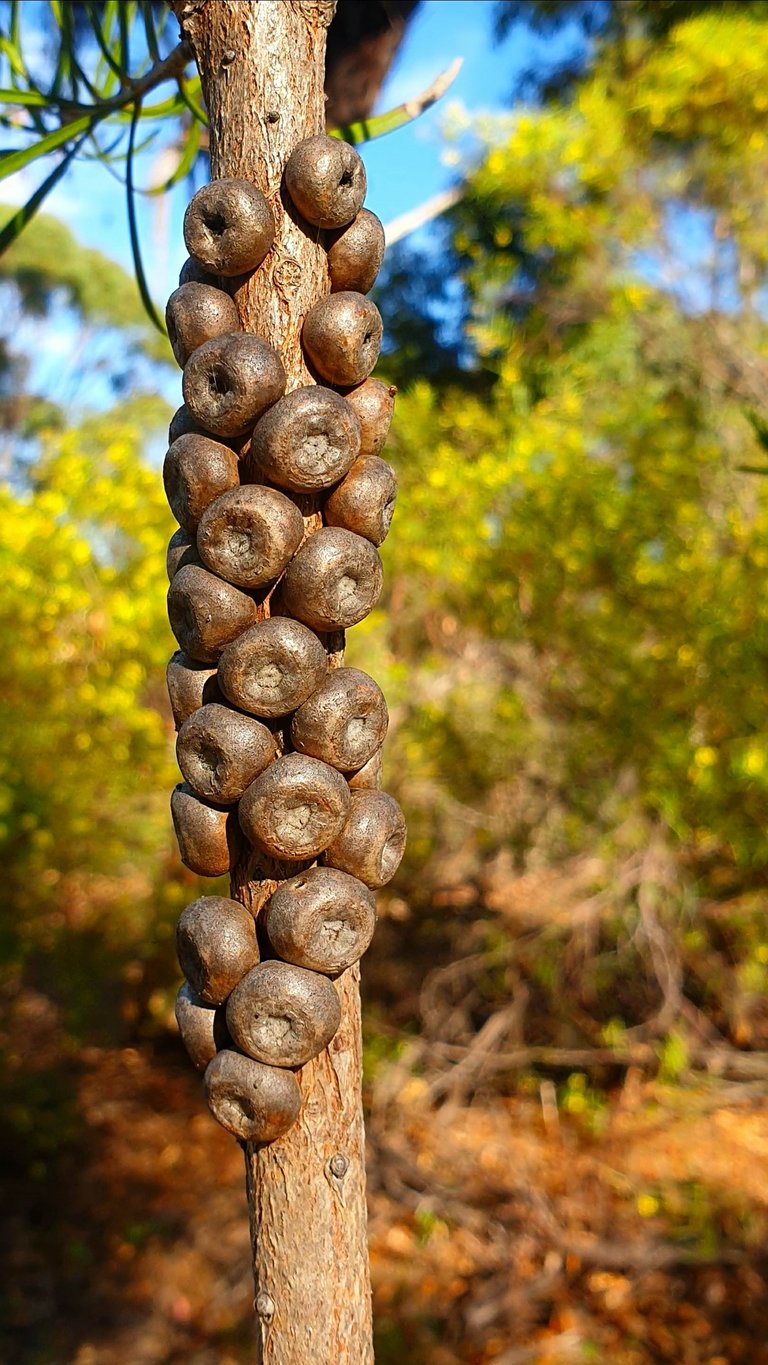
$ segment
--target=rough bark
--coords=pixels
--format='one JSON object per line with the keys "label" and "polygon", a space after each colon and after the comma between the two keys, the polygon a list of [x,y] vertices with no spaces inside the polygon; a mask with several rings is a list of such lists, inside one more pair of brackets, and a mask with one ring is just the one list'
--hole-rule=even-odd
{"label": "rough bark", "polygon": [[[299,1074],[304,1102],[300,1120],[286,1136],[266,1148],[246,1148],[246,1171],[256,1291],[257,1359],[262,1365],[364,1365],[372,1361],[370,1291],[366,1241],[364,1142],[362,1115],[359,972],[352,967],[337,981],[343,1021],[329,1048]],[[258,334],[279,349],[288,377],[288,390],[311,381],[300,348],[303,316],[329,289],[324,249],[297,222],[280,188],[283,166],[295,144],[325,128],[323,85],[326,30],[335,9],[334,0],[171,0],[171,5],[194,52],[210,118],[211,177],[237,176],[259,185],[273,207],[277,227],[276,246],[254,276],[236,284],[233,293],[244,328]],[[245,851],[232,876],[232,894],[257,913],[288,869]],[[315,501],[299,499],[308,534],[320,523]],[[325,639],[333,665],[343,658],[343,634]]]}

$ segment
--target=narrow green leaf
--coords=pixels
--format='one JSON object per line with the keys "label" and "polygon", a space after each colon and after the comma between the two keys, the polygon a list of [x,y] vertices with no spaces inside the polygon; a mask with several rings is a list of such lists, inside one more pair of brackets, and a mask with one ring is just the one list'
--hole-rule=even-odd
{"label": "narrow green leaf", "polygon": [[9,220],[0,232],[0,256],[10,247],[38,210],[48,195],[63,176],[71,162],[78,152],[87,134],[84,134],[66,154],[55,168],[29,199]]}
{"label": "narrow green leaf", "polygon": [[150,320],[160,333],[165,336],[165,328],[157,312],[148,287],[142,260],[136,212],[134,181],[135,140],[137,127],[140,119],[141,109],[140,101],[136,101],[134,108],[134,116],[130,127],[126,173],[126,187],[127,209],[130,238],[137,284],[144,307]]}
{"label": "narrow green leaf", "polygon": [[26,91],[0,88],[0,103],[28,107],[50,107],[51,100],[40,92],[31,90]]}
{"label": "narrow green leaf", "polygon": [[148,51],[153,62],[157,63],[160,59],[160,53],[151,0],[140,0],[140,8],[144,26]]}
{"label": "narrow green leaf", "polygon": [[457,57],[422,93],[410,100],[383,114],[329,130],[329,134],[354,145],[366,142],[402,127],[413,121],[436,103],[445,93],[455,80],[463,63],[463,59]]}
{"label": "narrow green leaf", "polygon": [[165,192],[184,179],[191,171],[199,151],[202,131],[202,126],[197,120],[193,120],[190,126],[185,147],[182,155],[176,168],[169,178],[159,185],[148,190],[147,193],[154,196]]}
{"label": "narrow green leaf", "polygon": [[188,81],[182,76],[178,81],[178,88],[182,100],[199,122],[204,126],[208,126],[209,121],[206,111],[197,103],[195,96],[201,92],[201,84],[198,77]]}
{"label": "narrow green leaf", "polygon": [[113,2],[104,6],[103,19],[104,28],[96,6],[92,3],[86,3],[86,9],[96,41],[101,51],[104,60],[121,83],[128,74],[121,65],[110,46],[112,26],[115,18],[119,16],[119,10]]}
{"label": "narrow green leaf", "polygon": [[35,160],[56,150],[82,133],[87,132],[98,120],[98,115],[90,114],[64,124],[30,146],[4,154],[0,160],[0,181],[30,165]]}

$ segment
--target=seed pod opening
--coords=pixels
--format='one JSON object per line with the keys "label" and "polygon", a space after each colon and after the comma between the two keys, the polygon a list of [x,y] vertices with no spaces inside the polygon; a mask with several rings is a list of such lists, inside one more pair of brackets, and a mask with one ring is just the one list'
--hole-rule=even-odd
{"label": "seed pod opening", "polygon": [[232,277],[251,271],[259,266],[272,246],[275,234],[274,217],[265,197],[257,187],[244,180],[233,178],[222,178],[203,186],[193,197],[185,213],[183,229],[185,243],[191,257],[205,269],[221,276]]}
{"label": "seed pod opening", "polygon": [[391,880],[401,863],[406,841],[406,827],[402,812],[395,799],[382,791],[353,791],[349,813],[343,829],[327,848],[324,858],[326,864],[344,871],[358,878],[371,888],[381,887]]}
{"label": "seed pod opening", "polygon": [[231,1045],[224,1012],[220,1009],[205,1003],[186,981],[181,987],[176,998],[175,1015],[182,1042],[195,1068],[202,1072],[219,1051]]}
{"label": "seed pod opening", "polygon": [[301,1095],[297,1079],[291,1071],[264,1065],[231,1050],[223,1050],[209,1063],[204,1076],[204,1087],[208,1106],[214,1118],[231,1134],[242,1141],[265,1144],[282,1136],[296,1122],[301,1106]]}
{"label": "seed pod opening", "polygon": [[359,450],[360,434],[358,419],[346,401],[335,392],[322,386],[312,385],[295,390],[278,401],[259,421],[254,430],[249,458],[259,476],[294,492],[309,493],[330,487],[341,479],[353,463]]}
{"label": "seed pod opening", "polygon": [[349,223],[355,218],[363,203],[367,187],[365,168],[359,154],[347,143],[320,133],[299,143],[286,163],[284,176],[286,187],[294,204],[308,223],[323,228],[337,228]]}
{"label": "seed pod opening", "polygon": [[238,589],[195,564],[178,569],[168,591],[168,614],[172,630],[181,648],[194,659],[204,662],[215,662],[227,644],[241,634],[256,619],[257,611],[255,602]]}
{"label": "seed pod opening", "polygon": [[180,568],[190,564],[200,565],[201,561],[197,551],[196,538],[189,532],[179,528],[172,536],[167,547],[166,562],[167,575],[170,582]]}
{"label": "seed pod opening", "polygon": [[315,857],[326,848],[342,830],[350,803],[350,794],[346,782],[338,772],[319,760],[295,752],[276,759],[245,791],[239,805],[239,817],[242,830],[253,845],[276,859],[294,861]]}
{"label": "seed pod opening", "polygon": [[365,764],[383,743],[388,725],[388,712],[383,693],[373,679],[359,669],[340,668],[328,672],[314,693],[295,713],[291,726],[291,737],[295,750],[320,759],[343,772],[355,771]]}
{"label": "seed pod opening", "polygon": [[239,316],[233,299],[220,289],[205,283],[192,282],[182,285],[170,295],[166,309],[165,319],[170,343],[177,362],[182,369],[192,352],[206,341],[224,334],[237,332],[240,327]]}
{"label": "seed pod opening", "polygon": [[236,816],[232,810],[212,805],[199,799],[186,784],[179,784],[171,796],[171,812],[181,860],[190,870],[202,876],[217,877],[229,872],[238,844],[238,829]]}
{"label": "seed pod opening", "polygon": [[384,257],[385,247],[385,236],[383,226],[379,218],[369,210],[363,208],[349,225],[336,233],[329,245],[327,256],[332,292],[353,291],[365,294],[373,287]]}
{"label": "seed pod opening", "polygon": [[319,684],[327,669],[327,655],[316,635],[298,622],[281,617],[275,617],[250,627],[222,652],[219,670],[219,684],[225,696],[235,705],[256,716],[274,718],[286,715],[303,703]]}
{"label": "seed pod opening", "polygon": [[172,512],[183,528],[188,531],[194,531],[202,514],[209,503],[226,491],[239,484],[239,465],[237,457],[228,447],[202,434],[189,433],[181,436],[170,446],[164,459],[163,478],[167,498]]}
{"label": "seed pod opening", "polygon": [[339,998],[333,985],[326,977],[283,962],[269,961],[251,969],[233,990],[227,1005],[227,1026],[238,1047],[257,1061],[280,1067],[302,1066],[325,1048],[339,1027],[341,1016]]}
{"label": "seed pod opening", "polygon": [[278,577],[283,571],[300,544],[304,533],[303,518],[295,504],[277,490],[257,485],[244,485],[223,494],[207,507],[201,518],[197,534],[197,545],[201,558],[208,568],[231,583],[247,589],[255,589]]}
{"label": "seed pod opening", "polygon": [[361,442],[360,457],[379,455],[385,444],[391,424],[397,390],[395,386],[388,385],[375,378],[368,378],[361,384],[346,393],[345,398],[355,412],[361,425]]}
{"label": "seed pod opening", "polygon": [[286,379],[282,363],[276,351],[267,343],[255,335],[240,332],[214,338],[198,347],[188,359],[183,371],[182,390],[185,402],[193,416],[205,429],[223,437],[232,437],[245,434],[261,414],[284,394]]}
{"label": "seed pod opening", "polygon": [[176,651],[167,665],[166,679],[171,709],[177,731],[190,715],[205,703],[221,700],[215,667],[196,661],[182,651]]}
{"label": "seed pod opening", "polygon": [[260,959],[254,918],[239,902],[222,896],[203,896],[184,908],[177,925],[176,944],[179,963],[191,987],[205,1004],[217,1006],[225,1001],[238,982]]}
{"label": "seed pod opening", "polygon": [[335,975],[345,970],[362,956],[371,942],[376,920],[373,893],[357,879],[335,869],[315,867],[283,883],[272,896],[264,910],[264,924],[273,949],[283,960],[313,971]]}
{"label": "seed pod opening", "polygon": [[381,786],[382,764],[382,750],[379,749],[370,760],[354,773],[347,775],[347,780],[351,791],[360,790],[376,790]]}
{"label": "seed pod opening", "polygon": [[281,584],[281,600],[286,610],[294,617],[317,630],[326,632],[351,627],[363,619],[378,601],[383,585],[383,570],[378,552],[369,541],[342,528],[326,527],[315,532],[299,550],[289,565]]}
{"label": "seed pod opening", "polygon": [[386,461],[374,456],[357,459],[344,479],[328,498],[324,508],[324,516],[327,524],[342,527],[364,537],[377,546],[383,542],[390,528],[395,506],[397,486],[393,471]]}
{"label": "seed pod opening", "polygon": [[276,755],[276,745],[272,733],[256,719],[221,704],[209,704],[201,707],[184,722],[178,735],[176,749],[178,763],[184,778],[196,795],[224,806],[238,801],[247,786],[266,768]]}
{"label": "seed pod opening", "polygon": [[302,331],[302,340],[306,354],[319,375],[329,383],[339,386],[356,386],[367,378],[377,361],[383,336],[383,323],[376,305],[362,294],[354,291],[340,291],[318,302],[307,314]]}

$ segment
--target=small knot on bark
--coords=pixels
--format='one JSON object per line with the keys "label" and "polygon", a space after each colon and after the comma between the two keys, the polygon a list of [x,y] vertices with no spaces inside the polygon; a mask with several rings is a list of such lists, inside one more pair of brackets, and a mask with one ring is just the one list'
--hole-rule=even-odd
{"label": "small knot on bark", "polygon": [[260,1292],[255,1299],[254,1308],[256,1313],[265,1323],[269,1323],[275,1315],[275,1306],[274,1302],[268,1294],[264,1292]]}
{"label": "small knot on bark", "polygon": [[329,1167],[332,1175],[338,1179],[342,1179],[345,1175],[349,1167],[349,1160],[343,1153],[335,1153],[330,1160]]}

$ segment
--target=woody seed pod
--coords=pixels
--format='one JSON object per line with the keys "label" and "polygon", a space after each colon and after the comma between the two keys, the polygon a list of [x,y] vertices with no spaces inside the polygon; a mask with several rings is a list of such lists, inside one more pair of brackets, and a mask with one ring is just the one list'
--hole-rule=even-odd
{"label": "woody seed pod", "polygon": [[377,790],[381,784],[382,762],[382,752],[380,748],[366,764],[353,774],[346,776],[351,791],[362,790]]}
{"label": "woody seed pod", "polygon": [[219,684],[224,694],[233,704],[254,715],[270,718],[286,715],[303,703],[319,684],[327,669],[327,656],[321,643],[314,633],[298,622],[276,616],[252,626],[223,651],[219,667]]}
{"label": "woody seed pod", "polygon": [[350,291],[342,291],[327,297],[316,304],[307,314],[302,331],[302,341],[307,355],[318,374],[329,383],[340,386],[354,386],[360,384],[375,366],[381,346],[383,331],[382,319],[375,304],[361,293]]}
{"label": "woody seed pod", "polygon": [[308,223],[321,228],[338,228],[351,222],[362,206],[367,188],[365,168],[359,154],[346,142],[321,134],[303,140],[294,150],[285,166],[285,184],[293,202]]}
{"label": "woody seed pod", "polygon": [[303,545],[289,565],[281,584],[281,599],[286,610],[294,617],[317,630],[329,631],[351,627],[363,619],[378,601],[383,585],[383,570],[378,552],[369,541],[342,528],[326,527],[315,532]]}
{"label": "woody seed pod", "polygon": [[169,582],[171,581],[178,570],[188,564],[201,564],[194,536],[182,529],[178,529],[171,538],[168,545],[166,557],[166,565]]}
{"label": "woody seed pod", "polygon": [[371,888],[381,887],[392,879],[400,863],[405,849],[406,829],[403,814],[395,799],[382,791],[355,791],[352,795],[348,817],[341,832],[327,848],[324,858],[326,864],[354,875]]}
{"label": "woody seed pod", "polygon": [[303,518],[295,504],[277,490],[256,485],[244,485],[225,493],[209,505],[201,518],[197,534],[197,545],[201,557],[207,567],[228,581],[246,589],[254,589],[276,578],[281,574],[301,542],[304,532]]}
{"label": "woody seed pod", "polygon": [[364,207],[348,226],[335,234],[328,248],[327,256],[332,292],[351,290],[366,294],[374,284],[384,257],[385,241],[384,229],[379,218]]}
{"label": "woody seed pod", "polygon": [[291,738],[295,750],[320,759],[343,772],[359,769],[383,743],[388,725],[388,711],[381,689],[366,673],[353,668],[339,668],[328,673],[312,696],[296,711],[291,726]]}
{"label": "woody seed pod", "polygon": [[220,704],[209,704],[201,707],[185,721],[178,735],[176,749],[178,763],[184,777],[196,795],[223,805],[236,802],[246,788],[268,765],[276,756],[276,744],[271,732],[257,720]]}
{"label": "woody seed pod", "polygon": [[341,1019],[340,1002],[334,986],[326,977],[283,962],[267,961],[249,970],[232,992],[227,1005],[227,1026],[234,1041],[246,1054],[263,1063],[281,1067],[300,1067],[324,1049],[338,1029]]}
{"label": "woody seed pod", "polygon": [[231,1044],[223,1011],[207,1004],[194,991],[186,981],[181,987],[176,997],[175,1014],[182,1042],[195,1068],[203,1072],[208,1064],[219,1051]]}
{"label": "woody seed pod", "polygon": [[172,445],[179,437],[190,433],[205,434],[199,424],[195,421],[186,405],[182,404],[175,412],[169,425],[168,434],[168,444]]}
{"label": "woody seed pod", "polygon": [[181,651],[176,651],[167,665],[166,681],[172,713],[177,730],[193,712],[205,703],[219,701],[221,697],[217,682],[216,667],[196,661]]}
{"label": "woody seed pod", "polygon": [[171,294],[166,309],[165,319],[170,343],[177,362],[182,368],[193,351],[206,341],[221,335],[238,331],[240,326],[239,317],[235,304],[230,296],[214,286],[203,283],[190,282],[181,286]]}
{"label": "woody seed pod", "polygon": [[232,178],[225,178],[209,182],[194,195],[187,208],[183,223],[184,240],[191,257],[207,270],[225,277],[233,277],[253,270],[260,265],[273,244],[275,232],[274,217],[265,197],[257,187],[244,180]]}
{"label": "woody seed pod", "polygon": [[376,919],[373,893],[358,880],[336,869],[315,867],[283,883],[272,896],[264,910],[264,924],[273,949],[284,960],[309,970],[334,975],[343,971],[361,957],[371,943]]}
{"label": "woody seed pod", "polygon": [[163,466],[163,478],[167,498],[172,512],[184,530],[194,531],[205,507],[222,493],[239,484],[239,466],[237,457],[231,449],[205,435],[189,433],[179,437],[168,449]]}
{"label": "woody seed pod", "polygon": [[182,389],[185,402],[193,416],[205,429],[223,437],[232,437],[244,434],[262,413],[284,394],[286,380],[282,362],[273,347],[255,335],[235,332],[206,341],[194,351],[183,368]]}
{"label": "woody seed pod", "polygon": [[230,868],[237,839],[237,821],[232,811],[203,802],[183,783],[175,788],[171,798],[171,811],[181,859],[186,867],[201,876],[215,877],[224,875]]}
{"label": "woody seed pod", "polygon": [[193,990],[208,1005],[221,1005],[244,974],[256,965],[260,959],[254,918],[239,902],[222,896],[203,896],[184,908],[177,925],[176,944],[179,963]]}
{"label": "woody seed pod", "polygon": [[203,1083],[209,1108],[213,1116],[224,1128],[241,1141],[266,1144],[283,1135],[297,1119],[301,1105],[301,1094],[297,1080],[291,1071],[263,1065],[232,1050],[223,1050],[211,1061],[206,1070]]}
{"label": "woody seed pod", "polygon": [[359,451],[360,434],[358,418],[340,395],[322,386],[312,385],[292,391],[281,399],[263,416],[254,429],[250,459],[260,476],[294,492],[307,493],[330,487],[345,475]]}
{"label": "woody seed pod", "polygon": [[239,805],[239,817],[242,830],[255,847],[277,859],[296,861],[314,857],[324,850],[341,831],[350,805],[350,794],[346,782],[338,772],[316,759],[295,752],[276,759],[245,791]]}
{"label": "woody seed pod", "polygon": [[375,378],[368,378],[361,384],[346,393],[345,398],[357,415],[361,426],[361,457],[380,454],[389,433],[397,390],[395,386],[387,385]]}
{"label": "woody seed pod", "polygon": [[241,634],[256,619],[257,611],[255,602],[241,591],[197,565],[186,565],[176,573],[168,591],[168,614],[172,630],[180,646],[191,657],[202,662],[214,662],[228,643]]}
{"label": "woody seed pod", "polygon": [[188,283],[201,283],[220,288],[220,282],[218,276],[206,270],[196,261],[192,257],[188,257],[180,270],[178,283],[180,287]]}
{"label": "woody seed pod", "polygon": [[352,466],[347,475],[326,501],[324,515],[327,524],[342,527],[364,537],[378,547],[388,535],[394,510],[397,490],[395,474],[387,462],[376,456],[359,458]]}

